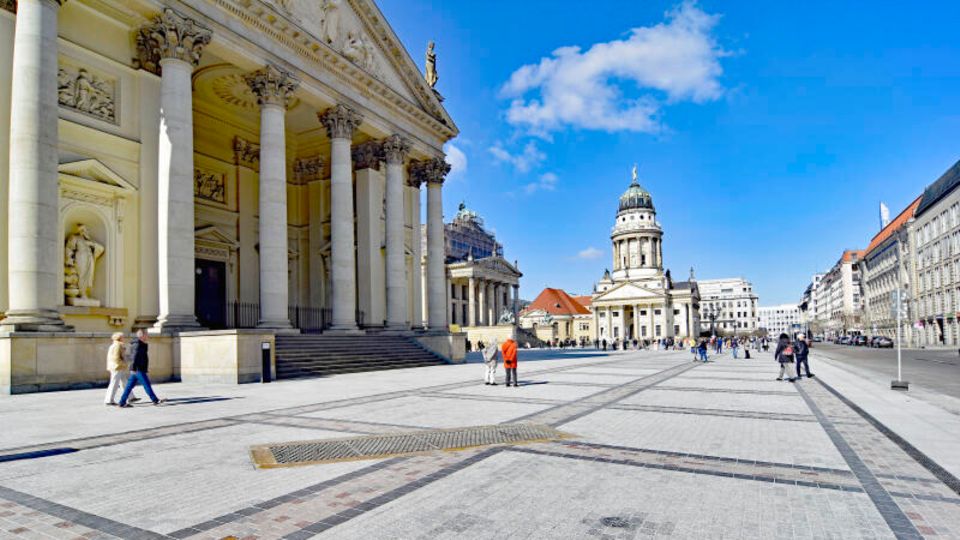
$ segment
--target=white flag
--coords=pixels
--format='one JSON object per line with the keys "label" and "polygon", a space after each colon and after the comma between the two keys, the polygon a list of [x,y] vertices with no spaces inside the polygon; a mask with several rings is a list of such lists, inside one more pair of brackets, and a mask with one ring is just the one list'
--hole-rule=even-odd
{"label": "white flag", "polygon": [[890,215],[889,208],[882,202],[880,202],[880,206],[879,210],[880,212],[880,216],[881,228],[885,227],[889,224],[890,220]]}

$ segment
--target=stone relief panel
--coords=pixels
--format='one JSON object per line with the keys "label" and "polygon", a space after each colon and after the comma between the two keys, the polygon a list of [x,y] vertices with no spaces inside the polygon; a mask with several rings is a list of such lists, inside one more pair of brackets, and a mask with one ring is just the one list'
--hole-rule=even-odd
{"label": "stone relief panel", "polygon": [[195,168],[194,173],[194,192],[195,198],[220,204],[226,204],[226,178],[223,173],[206,169],[199,168]]}
{"label": "stone relief panel", "polygon": [[362,30],[360,21],[345,0],[270,0],[274,6],[292,18],[297,24],[341,54],[351,62],[377,77],[383,79],[382,62],[371,37]]}
{"label": "stone relief panel", "polygon": [[83,113],[90,116],[119,126],[118,103],[118,86],[116,78],[61,60],[58,70],[58,102],[60,106]]}

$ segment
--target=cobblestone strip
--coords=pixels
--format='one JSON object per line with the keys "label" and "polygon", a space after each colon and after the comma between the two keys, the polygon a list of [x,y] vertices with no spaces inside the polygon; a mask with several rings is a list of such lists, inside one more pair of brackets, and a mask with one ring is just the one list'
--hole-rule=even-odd
{"label": "cobblestone strip", "polygon": [[746,411],[719,409],[693,408],[671,407],[646,405],[618,404],[607,407],[610,409],[627,410],[676,414],[715,416],[759,419],[766,420],[800,422],[817,422],[815,417],[795,414],[769,413],[754,411]]}
{"label": "cobblestone strip", "polygon": [[771,390],[756,390],[728,389],[704,387],[663,386],[663,387],[652,388],[652,390],[667,391],[697,392],[708,393],[728,393],[735,394],[758,395],[783,396],[797,396],[796,392],[779,391]]}
{"label": "cobblestone strip", "polygon": [[0,462],[40,457],[126,443],[143,440],[234,426],[239,422],[229,418],[216,419],[128,431],[120,433],[59,441],[48,443],[0,450]]}
{"label": "cobblestone strip", "polygon": [[540,423],[555,427],[568,423],[613,404],[679,375],[698,366],[699,364],[684,363],[680,365],[676,365],[655,373],[641,377],[616,387],[512,420],[511,423],[522,422]]}
{"label": "cobblestone strip", "polygon": [[854,474],[860,482],[866,492],[889,527],[899,539],[917,539],[922,538],[919,531],[882,485],[878,479],[853,449],[829,418],[824,413],[802,385],[797,385],[796,388]]}
{"label": "cobblestone strip", "polygon": [[898,435],[871,415],[845,397],[832,387],[821,379],[816,379],[823,387],[856,413],[893,443],[927,470],[937,479],[947,486],[955,493],[960,495],[960,480],[907,441]]}
{"label": "cobblestone strip", "polygon": [[760,466],[746,462],[732,462],[706,459],[689,456],[677,456],[666,453],[658,453],[618,449],[600,449],[582,446],[556,444],[550,445],[543,444],[524,447],[509,448],[510,451],[563,458],[689,473],[732,478],[737,479],[851,492],[864,492],[854,476],[843,470],[832,473],[817,472],[789,466],[778,466],[772,465]]}
{"label": "cobblestone strip", "polygon": [[407,458],[399,457],[382,461],[369,466],[311,486],[306,487],[290,493],[252,505],[198,524],[169,533],[169,537],[180,539],[186,538],[227,526],[242,520],[254,519],[257,515],[288,504],[298,504],[302,500],[317,496],[328,490],[341,487],[364,477],[405,462]]}
{"label": "cobblestone strip", "polygon": [[[132,538],[147,540],[170,538],[165,535],[121,523],[8,488],[0,486],[0,498],[10,502],[0,504],[0,517],[10,521],[16,521],[19,526],[6,532],[14,535],[26,537],[41,537],[47,535],[53,538],[75,537]],[[0,537],[6,537],[1,530]]]}

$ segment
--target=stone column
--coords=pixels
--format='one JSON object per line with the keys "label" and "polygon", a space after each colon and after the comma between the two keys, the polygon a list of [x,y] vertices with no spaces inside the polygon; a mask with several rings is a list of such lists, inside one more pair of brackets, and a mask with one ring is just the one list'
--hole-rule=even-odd
{"label": "stone column", "polygon": [[386,163],[386,214],[385,218],[386,252],[386,284],[387,328],[397,330],[408,330],[407,279],[405,268],[404,232],[404,201],[403,162],[409,150],[409,143],[398,135],[392,135],[383,142],[382,149]]}
{"label": "stone column", "polygon": [[343,105],[338,105],[325,111],[318,116],[321,122],[327,129],[331,144],[331,245],[332,307],[333,312],[331,330],[348,332],[357,330],[356,308],[356,278],[355,267],[354,210],[351,153],[351,142],[353,134],[362,121],[361,116],[350,108]]}
{"label": "stone column", "polygon": [[514,325],[519,326],[518,304],[519,294],[519,285],[513,285],[513,301],[511,307],[514,317]]}
{"label": "stone column", "polygon": [[407,186],[411,188],[411,206],[410,210],[411,218],[411,276],[410,280],[411,286],[411,325],[415,330],[424,328],[423,311],[423,267],[421,237],[421,219],[420,190],[421,180],[408,173],[407,180]]}
{"label": "stone column", "polygon": [[428,326],[430,330],[444,331],[448,329],[444,304],[446,296],[445,285],[445,249],[442,204],[442,185],[450,167],[441,156],[416,163],[413,171],[427,183],[427,278],[428,300]]}
{"label": "stone column", "polygon": [[472,327],[476,325],[476,283],[474,277],[469,277],[468,282],[468,325]]}
{"label": "stone column", "polygon": [[58,263],[63,247],[59,223],[58,138],[58,56],[57,52],[58,10],[63,2],[55,0],[20,0],[16,17],[12,65],[13,74],[10,103],[9,184],[8,215],[8,265],[9,307],[2,325],[11,330],[26,331],[69,331],[60,316],[56,306],[62,303],[63,267]]}
{"label": "stone column", "polygon": [[486,288],[485,283],[482,279],[478,279],[477,282],[478,309],[477,324],[480,326],[486,326],[486,303],[485,292]]}
{"label": "stone column", "polygon": [[493,326],[498,325],[500,311],[501,301],[502,303],[501,294],[501,289],[499,283],[493,283],[492,287],[493,300],[491,304],[493,313],[491,324]]}
{"label": "stone column", "polygon": [[496,324],[495,309],[495,303],[494,284],[491,282],[487,282],[485,289],[485,294],[487,298],[487,325],[492,326]]}
{"label": "stone column", "polygon": [[261,115],[260,136],[259,211],[259,247],[260,328],[284,329],[291,327],[288,314],[288,264],[286,155],[285,132],[285,110],[298,82],[291,75],[272,66],[268,66],[245,77],[246,82],[257,97]]}
{"label": "stone column", "polygon": [[608,344],[613,340],[612,332],[612,306],[606,306],[606,336],[603,337],[608,340]]}
{"label": "stone column", "polygon": [[640,328],[641,327],[640,322],[640,307],[638,303],[633,306],[634,310],[634,334],[635,338],[639,341],[641,339]]}
{"label": "stone column", "polygon": [[154,329],[166,332],[199,328],[194,312],[195,277],[194,270],[194,190],[192,94],[191,73],[199,62],[202,49],[211,40],[211,31],[167,7],[155,20],[140,29],[136,39],[140,67],[161,75],[160,90],[160,123],[157,182],[158,212],[157,243],[158,249],[159,315]]}

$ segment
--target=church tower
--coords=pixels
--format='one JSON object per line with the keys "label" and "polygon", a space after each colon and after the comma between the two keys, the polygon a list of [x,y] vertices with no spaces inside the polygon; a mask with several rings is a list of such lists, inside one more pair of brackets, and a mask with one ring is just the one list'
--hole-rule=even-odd
{"label": "church tower", "polygon": [[663,234],[660,224],[656,220],[656,213],[650,193],[639,184],[636,164],[632,172],[632,183],[619,199],[619,208],[611,235],[613,258],[613,280],[618,281],[641,278],[655,278],[663,276],[662,247],[661,243]]}

